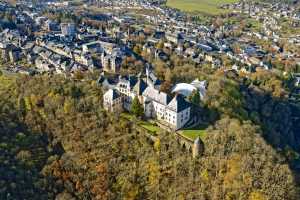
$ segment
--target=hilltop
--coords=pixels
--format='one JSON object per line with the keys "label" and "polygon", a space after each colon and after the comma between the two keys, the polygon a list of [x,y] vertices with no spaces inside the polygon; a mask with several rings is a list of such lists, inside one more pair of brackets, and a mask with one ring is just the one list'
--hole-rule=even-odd
{"label": "hilltop", "polygon": [[[0,159],[3,165],[0,169],[1,186],[0,199],[161,199],[243,199],[247,200],[262,199],[298,199],[297,186],[293,175],[284,157],[263,139],[261,129],[249,121],[241,121],[228,116],[223,117],[207,130],[207,136],[204,141],[206,145],[204,155],[194,161],[186,149],[180,147],[174,138],[174,135],[161,131],[158,136],[159,140],[153,144],[129,122],[104,111],[101,104],[102,98],[102,90],[92,81],[78,82],[65,79],[59,76],[49,77],[45,76],[9,78],[3,75],[0,79],[0,93],[2,97],[0,101],[0,153]],[[218,86],[211,84],[214,88]]]}

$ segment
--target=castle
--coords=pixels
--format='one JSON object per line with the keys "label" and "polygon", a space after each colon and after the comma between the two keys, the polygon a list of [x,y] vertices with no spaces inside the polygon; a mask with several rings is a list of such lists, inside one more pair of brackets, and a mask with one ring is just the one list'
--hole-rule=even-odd
{"label": "castle", "polygon": [[110,79],[102,77],[99,80],[105,90],[107,90],[104,95],[103,102],[104,108],[109,111],[114,112],[122,112],[123,110],[130,111],[132,102],[135,97],[137,97],[143,106],[144,110],[144,116],[147,118],[155,119],[161,122],[166,125],[173,130],[177,130],[183,128],[187,123],[190,119],[191,115],[191,106],[189,102],[187,102],[183,96],[179,94],[177,94],[172,98],[167,94],[159,90],[160,86],[160,82],[153,73],[148,70],[146,72],[146,77],[142,78],[141,74],[137,76],[126,76],[124,77],[120,76],[115,79]]}

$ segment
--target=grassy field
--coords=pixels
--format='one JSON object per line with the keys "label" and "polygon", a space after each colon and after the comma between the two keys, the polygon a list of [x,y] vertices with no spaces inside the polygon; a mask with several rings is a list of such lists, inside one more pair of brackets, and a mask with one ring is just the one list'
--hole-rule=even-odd
{"label": "grassy field", "polygon": [[219,6],[223,4],[234,3],[238,1],[239,0],[168,0],[167,2],[167,6],[179,9],[184,11],[191,12],[199,12],[211,15],[212,15],[220,14],[228,11],[221,9],[219,9]]}
{"label": "grassy field", "polygon": [[137,124],[138,125],[143,128],[149,131],[154,134],[158,134],[161,130],[160,127],[159,127],[156,125],[147,121],[140,120],[136,118],[136,117],[129,113],[125,113],[125,112],[121,114],[121,118],[122,117],[130,121],[135,121]]}
{"label": "grassy field", "polygon": [[179,131],[179,135],[180,133],[181,135],[191,139],[194,140],[198,137],[199,137],[203,140],[205,139],[206,135],[207,135],[205,130],[207,127],[207,125],[200,125],[194,128],[188,129],[184,129]]}
{"label": "grassy field", "polygon": [[201,137],[199,138],[204,139],[206,135],[206,132],[203,130],[183,130],[181,134],[182,135],[193,140],[194,140],[198,137]]}
{"label": "grassy field", "polygon": [[148,122],[141,122],[139,125],[149,131],[154,133],[158,133],[161,129],[157,126]]}

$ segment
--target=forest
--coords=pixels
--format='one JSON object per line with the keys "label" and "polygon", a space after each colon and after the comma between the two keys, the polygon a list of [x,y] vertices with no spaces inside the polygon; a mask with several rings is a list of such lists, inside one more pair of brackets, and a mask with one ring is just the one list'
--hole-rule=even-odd
{"label": "forest", "polygon": [[284,99],[287,91],[280,79],[262,72],[254,74],[250,79],[243,79],[234,74],[217,72],[209,77],[208,96],[202,103],[204,119],[211,124],[206,130],[208,136],[204,139],[205,151],[201,157],[193,159],[189,152],[181,147],[174,138],[174,134],[161,131],[158,135],[159,140],[153,143],[135,128],[134,124],[102,110],[102,89],[97,85],[96,77],[79,80],[68,79],[58,75],[53,76],[41,75],[32,77],[20,75],[19,77],[0,75],[0,199],[136,199],[185,199],[214,200],[225,199],[266,200],[299,199],[299,179],[296,164],[299,158],[299,120],[294,116],[299,116],[299,105]]}

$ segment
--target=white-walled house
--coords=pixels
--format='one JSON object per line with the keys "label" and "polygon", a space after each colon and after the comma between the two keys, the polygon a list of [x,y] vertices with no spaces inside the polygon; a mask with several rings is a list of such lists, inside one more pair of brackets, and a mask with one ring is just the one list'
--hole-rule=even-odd
{"label": "white-walled house", "polygon": [[113,89],[109,89],[103,96],[103,105],[105,110],[112,112],[122,112],[123,110],[123,99],[121,95],[119,94],[117,90]]}
{"label": "white-walled house", "polygon": [[191,112],[191,107],[189,103],[185,101],[185,100],[180,94],[176,94],[175,96],[166,108],[165,117],[165,121],[172,125],[172,127],[176,130],[180,129],[185,126],[188,121],[189,121]]}
{"label": "white-walled house", "polygon": [[143,94],[144,102],[143,101],[145,116],[151,118],[155,118],[168,124],[171,129],[177,130],[183,128],[190,119],[191,109],[191,105],[186,101],[182,95],[178,94],[171,100],[169,96],[165,93],[159,91],[152,87],[147,87]]}
{"label": "white-walled house", "polygon": [[163,120],[165,115],[166,107],[170,101],[170,97],[165,93],[158,90],[151,86],[148,86],[145,90],[142,95],[143,97],[143,102],[145,114],[146,117],[152,118],[156,118],[159,120]]}

